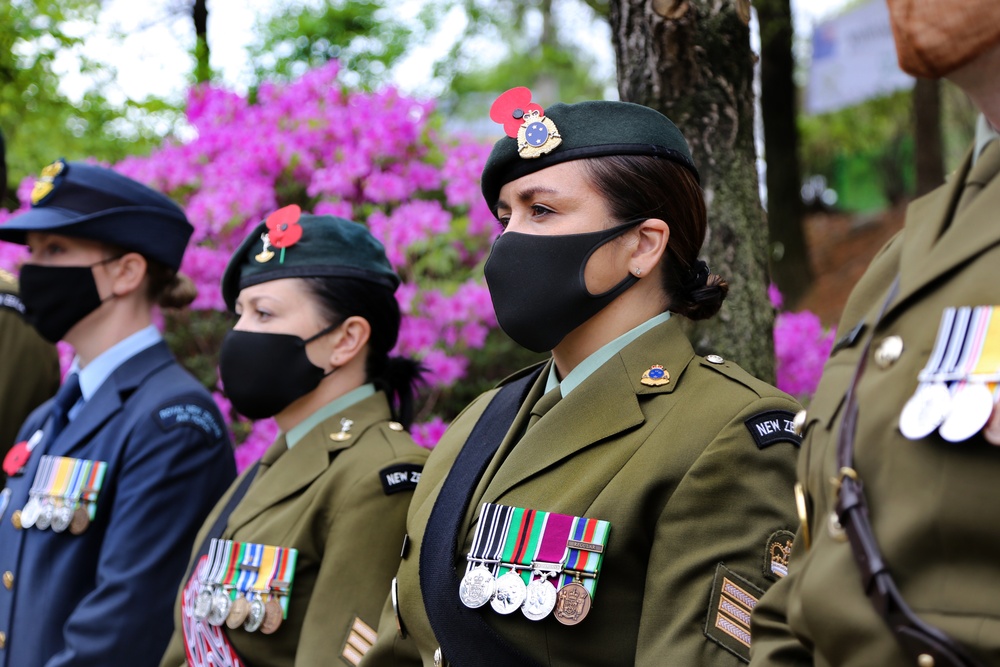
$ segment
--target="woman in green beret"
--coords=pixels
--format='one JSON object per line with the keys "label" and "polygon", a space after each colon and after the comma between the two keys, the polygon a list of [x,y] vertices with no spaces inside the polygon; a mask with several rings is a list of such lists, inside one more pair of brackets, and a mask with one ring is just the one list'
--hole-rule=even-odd
{"label": "woman in green beret", "polygon": [[275,212],[251,232],[231,259],[223,278],[223,297],[239,319],[221,347],[220,372],[226,392],[235,409],[251,419],[274,417],[282,433],[257,463],[241,475],[210,514],[197,537],[194,557],[177,599],[174,635],[161,666],[300,665],[356,664],[375,639],[379,611],[397,564],[406,510],[427,454],[405,432],[412,417],[414,386],[421,374],[416,361],[388,356],[397,339],[401,315],[394,294],[399,282],[380,245],[362,225],[335,217],[304,215],[294,205]]}
{"label": "woman in green beret", "polygon": [[719,310],[729,286],[697,258],[707,230],[704,197],[684,137],[666,117],[648,108],[619,102],[587,102],[541,109],[522,87],[500,96],[490,113],[509,135],[496,143],[483,174],[483,192],[502,229],[484,271],[501,328],[522,346],[551,353],[551,360],[518,373],[474,401],[455,421],[429,458],[407,516],[408,543],[380,623],[378,640],[361,665],[450,665],[457,667],[556,665],[736,666],[749,659],[751,611],[764,590],[783,574],[796,520],[792,488],[799,439],[791,425],[797,402],[717,355],[697,356],[684,333],[684,320],[709,318]]}

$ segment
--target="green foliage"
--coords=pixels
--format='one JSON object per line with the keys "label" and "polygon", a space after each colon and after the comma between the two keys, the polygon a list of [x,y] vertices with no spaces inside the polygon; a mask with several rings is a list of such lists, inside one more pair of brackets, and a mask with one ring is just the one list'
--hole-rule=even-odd
{"label": "green foliage", "polygon": [[270,15],[259,20],[257,27],[258,41],[249,48],[257,80],[289,80],[332,59],[338,59],[348,83],[366,90],[385,82],[389,70],[414,43],[416,37],[414,30],[400,22],[392,12],[386,0],[340,0],[318,7],[303,6],[296,3],[285,3]]}
{"label": "green foliage", "polygon": [[[79,26],[94,25],[100,5],[99,0],[3,0],[0,4],[0,127],[6,140],[8,181],[0,191],[0,206],[16,204],[11,190],[22,179],[57,158],[78,159],[90,157],[115,162],[127,155],[142,154],[158,143],[164,132],[163,123],[169,124],[178,118],[176,110],[161,102],[138,103],[130,102],[117,107],[108,101],[103,91],[115,73],[80,55],[78,48],[85,38],[78,36]],[[80,100],[71,100],[59,90],[59,78],[53,68],[56,58],[67,51],[75,55],[83,74],[91,78],[92,86]],[[162,114],[156,119],[149,116],[151,110]]]}

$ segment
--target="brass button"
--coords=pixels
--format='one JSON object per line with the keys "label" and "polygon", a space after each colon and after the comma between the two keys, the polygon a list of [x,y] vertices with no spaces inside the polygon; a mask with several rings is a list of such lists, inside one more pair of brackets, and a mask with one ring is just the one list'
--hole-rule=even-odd
{"label": "brass button", "polygon": [[10,571],[5,571],[2,576],[3,586],[8,590],[12,589],[14,582],[14,574]]}
{"label": "brass button", "polygon": [[932,655],[926,654],[920,654],[917,661],[918,667],[934,667],[936,663]]}
{"label": "brass button", "polygon": [[883,370],[887,369],[893,365],[900,357],[903,351],[904,347],[903,339],[898,335],[894,335],[883,339],[877,348],[874,354],[875,363]]}
{"label": "brass button", "polygon": [[387,424],[389,428],[394,431],[402,431],[405,429],[401,423],[395,421],[391,421]]}
{"label": "brass button", "polygon": [[13,527],[17,530],[22,530],[21,515],[21,510],[15,510],[11,516],[11,520]]}
{"label": "brass button", "polygon": [[4,649],[6,644],[6,635],[7,634],[2,631],[0,631],[0,649]]}
{"label": "brass button", "polygon": [[720,364],[724,363],[724,358],[719,355],[715,354],[711,354],[706,357],[707,361],[713,364]]}

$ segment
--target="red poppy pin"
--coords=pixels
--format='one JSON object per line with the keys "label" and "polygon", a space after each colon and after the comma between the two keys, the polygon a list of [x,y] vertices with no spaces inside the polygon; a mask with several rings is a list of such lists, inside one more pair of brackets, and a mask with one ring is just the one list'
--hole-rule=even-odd
{"label": "red poppy pin", "polygon": [[3,470],[8,477],[12,477],[20,473],[30,458],[31,453],[31,449],[29,449],[27,440],[14,445],[6,454],[3,461]]}
{"label": "red poppy pin", "polygon": [[500,95],[491,106],[490,119],[502,125],[506,134],[518,140],[518,153],[523,158],[536,158],[552,151],[561,143],[561,135],[552,120],[544,116],[544,109],[531,101],[531,91],[525,87],[518,87],[509,90]]}
{"label": "red poppy pin", "polygon": [[[264,251],[257,257],[258,261],[267,261],[274,255],[269,251],[269,246],[281,249],[278,263],[283,263],[286,248],[290,247],[301,239],[303,231],[299,221],[301,217],[301,210],[299,206],[293,204],[277,210],[269,215],[266,219],[266,226],[268,230],[266,238],[262,237],[264,244]],[[262,260],[260,256],[264,256],[267,258]]]}

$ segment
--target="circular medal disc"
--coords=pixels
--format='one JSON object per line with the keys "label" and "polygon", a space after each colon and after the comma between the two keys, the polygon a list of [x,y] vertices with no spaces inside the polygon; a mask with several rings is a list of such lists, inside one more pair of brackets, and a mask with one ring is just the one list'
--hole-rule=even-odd
{"label": "circular medal disc", "polygon": [[521,608],[522,613],[530,620],[535,621],[541,620],[551,613],[556,604],[557,594],[554,586],[545,579],[535,579],[528,584],[525,602]]}
{"label": "circular medal disc", "polygon": [[51,503],[45,500],[42,505],[35,523],[36,527],[41,530],[45,530],[49,528],[52,522],[54,513],[54,509]]}
{"label": "circular medal disc", "polygon": [[527,588],[522,579],[514,570],[507,572],[496,580],[496,589],[490,604],[495,611],[502,614],[510,614],[520,608],[527,596]]}
{"label": "circular medal disc", "polygon": [[81,535],[86,531],[90,523],[90,518],[87,511],[84,507],[80,506],[75,509],[69,528],[70,532],[75,535]]}
{"label": "circular medal disc", "polygon": [[260,632],[266,635],[273,634],[281,626],[283,618],[283,610],[278,600],[274,596],[265,603],[265,611],[263,620],[260,627]]}
{"label": "circular medal disc", "polygon": [[953,406],[951,412],[941,425],[939,431],[940,435],[947,441],[955,443],[965,441],[981,431],[989,421],[994,405],[992,393],[984,383],[968,383],[955,394],[952,401]]}
{"label": "circular medal disc", "polygon": [[461,581],[459,593],[462,603],[469,608],[478,608],[490,601],[495,589],[495,580],[491,572],[485,566],[479,565],[466,573]]}
{"label": "circular medal disc", "polygon": [[943,383],[934,383],[920,387],[905,405],[900,415],[899,426],[901,433],[910,440],[919,440],[933,433],[944,421],[951,410],[952,402],[951,394]]}
{"label": "circular medal disc", "polygon": [[40,514],[41,506],[37,497],[32,496],[25,505],[21,513],[21,526],[26,529],[34,526]]}
{"label": "circular medal disc", "polygon": [[208,621],[211,625],[220,626],[224,623],[228,617],[232,605],[232,601],[226,591],[222,589],[217,589],[212,597],[211,610],[208,616]]}
{"label": "circular medal disc", "polygon": [[575,625],[582,621],[588,614],[592,605],[592,599],[586,588],[581,583],[573,581],[558,591],[554,615],[557,621],[565,625]]}
{"label": "circular medal disc", "polygon": [[263,602],[260,598],[256,598],[251,601],[247,619],[243,627],[248,632],[256,632],[261,625],[263,621],[265,613],[265,607]]}
{"label": "circular medal disc", "polygon": [[63,504],[54,509],[51,528],[55,533],[63,533],[70,525],[73,518],[73,510],[71,506]]}
{"label": "circular medal disc", "polygon": [[227,626],[231,629],[236,629],[245,622],[249,614],[250,604],[243,595],[239,595],[233,602],[228,616],[225,621]]}
{"label": "circular medal disc", "polygon": [[211,611],[212,605],[212,595],[211,591],[207,589],[203,589],[199,593],[196,598],[192,615],[195,620],[205,620]]}

